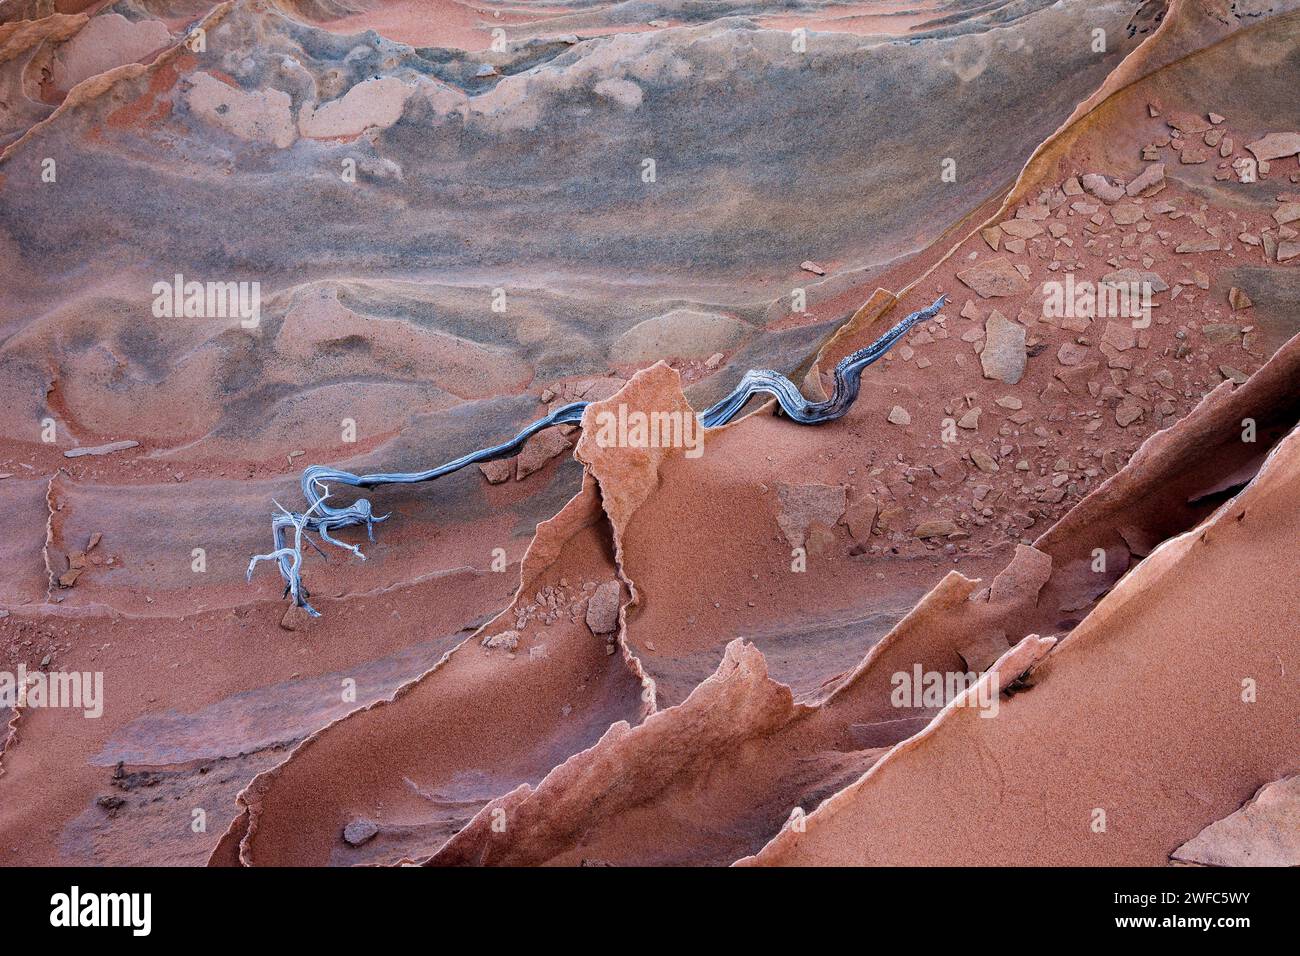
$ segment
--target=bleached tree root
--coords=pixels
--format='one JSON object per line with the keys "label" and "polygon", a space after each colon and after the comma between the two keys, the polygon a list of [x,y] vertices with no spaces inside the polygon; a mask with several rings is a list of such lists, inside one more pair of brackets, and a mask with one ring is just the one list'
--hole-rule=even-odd
{"label": "bleached tree root", "polygon": [[[303,541],[325,556],[309,533],[315,533],[325,542],[365,558],[359,547],[337,540],[331,533],[337,529],[365,525],[370,541],[374,541],[373,526],[388,519],[389,515],[375,515],[370,500],[361,497],[346,507],[329,506],[330,484],[366,489],[393,484],[411,484],[432,481],[470,465],[516,456],[530,437],[546,428],[566,424],[580,425],[587,402],[573,402],[528,425],[509,441],[470,453],[424,472],[355,474],[316,464],[305,469],[300,484],[309,507],[301,513],[289,511],[278,504],[272,520],[274,550],[252,557],[247,575],[250,580],[258,562],[276,560],[285,584],[285,595],[313,616],[320,615],[308,602],[309,593],[302,583]],[[713,429],[731,422],[754,396],[769,395],[775,398],[782,414],[801,425],[817,425],[843,417],[859,395],[861,372],[882,356],[916,324],[934,317],[947,300],[942,294],[931,306],[908,315],[871,344],[845,357],[835,366],[832,395],[825,401],[809,402],[786,376],[769,369],[750,370],[730,394],[698,415],[701,426]],[[287,537],[292,528],[292,543]]]}

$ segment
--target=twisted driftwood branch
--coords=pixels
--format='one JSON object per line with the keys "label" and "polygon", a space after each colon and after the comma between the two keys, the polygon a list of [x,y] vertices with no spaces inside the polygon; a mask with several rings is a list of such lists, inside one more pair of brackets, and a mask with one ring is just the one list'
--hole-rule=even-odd
{"label": "twisted driftwood branch", "polygon": [[[366,489],[393,484],[411,484],[434,480],[472,464],[512,457],[519,453],[527,439],[545,428],[565,424],[580,425],[587,402],[575,402],[563,406],[525,428],[508,441],[466,455],[426,471],[407,473],[375,473],[360,476],[326,466],[310,466],[304,471],[300,486],[309,506],[302,514],[289,511],[276,503],[279,513],[273,513],[274,550],[252,557],[247,574],[250,580],[258,562],[275,560],[286,585],[284,594],[314,617],[320,615],[308,602],[309,593],[303,585],[301,573],[304,540],[324,557],[325,553],[308,534],[314,531],[323,541],[366,559],[359,547],[335,539],[330,532],[342,528],[365,525],[370,541],[374,541],[373,526],[388,519],[389,515],[374,515],[370,501],[361,497],[345,508],[327,505],[330,483]],[[845,357],[835,366],[832,396],[824,402],[809,402],[788,378],[772,369],[749,370],[730,394],[697,416],[704,428],[717,428],[733,420],[751,398],[765,393],[775,397],[782,413],[801,425],[823,424],[843,416],[859,395],[861,372],[886,352],[915,325],[938,314],[947,298],[942,294],[931,306],[908,315],[873,343]],[[287,530],[293,529],[293,544],[286,543]]]}

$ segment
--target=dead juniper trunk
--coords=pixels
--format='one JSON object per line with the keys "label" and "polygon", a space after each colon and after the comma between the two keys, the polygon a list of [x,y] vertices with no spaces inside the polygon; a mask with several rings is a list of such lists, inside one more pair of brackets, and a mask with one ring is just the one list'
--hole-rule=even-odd
{"label": "dead juniper trunk", "polygon": [[[557,409],[529,425],[507,442],[476,451],[422,472],[357,475],[319,464],[305,469],[300,484],[308,506],[302,513],[287,510],[277,502],[272,522],[274,550],[252,557],[247,574],[250,580],[258,561],[276,560],[291,604],[304,608],[312,617],[320,615],[308,602],[309,593],[302,582],[303,541],[326,558],[325,552],[309,535],[315,532],[323,541],[366,559],[359,547],[336,539],[332,533],[342,528],[365,525],[369,539],[374,540],[373,527],[390,515],[374,515],[369,499],[359,498],[344,508],[329,506],[330,484],[366,489],[393,484],[409,484],[431,481],[472,464],[517,456],[527,439],[545,428],[565,424],[580,425],[587,402],[575,402]],[[777,400],[781,413],[799,424],[812,425],[833,421],[844,415],[859,395],[861,373],[879,358],[916,324],[937,315],[947,298],[942,294],[931,306],[908,315],[873,343],[839,361],[834,370],[834,386],[829,400],[810,403],[786,376],[768,369],[749,370],[730,394],[697,416],[703,428],[715,428],[731,422],[755,395],[771,395]]]}

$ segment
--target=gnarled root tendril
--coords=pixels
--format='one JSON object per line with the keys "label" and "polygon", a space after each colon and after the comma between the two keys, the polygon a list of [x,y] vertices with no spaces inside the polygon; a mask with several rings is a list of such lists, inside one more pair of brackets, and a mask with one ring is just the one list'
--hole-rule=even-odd
{"label": "gnarled root tendril", "polygon": [[[292,512],[277,503],[272,522],[274,550],[253,557],[248,567],[248,579],[260,561],[276,561],[285,584],[285,595],[313,616],[320,616],[307,600],[310,595],[302,583],[303,540],[324,557],[325,553],[308,534],[315,533],[325,542],[365,559],[360,547],[337,540],[330,532],[344,528],[365,525],[370,542],[375,540],[373,526],[386,520],[390,515],[374,515],[369,499],[360,498],[343,508],[328,505],[330,483],[365,489],[394,484],[412,484],[434,480],[470,465],[516,456],[530,436],[555,425],[580,424],[587,402],[575,402],[563,406],[531,424],[505,443],[476,451],[426,471],[407,473],[378,473],[358,475],[325,466],[313,465],[304,471],[300,486],[309,506],[302,513]],[[783,413],[798,424],[817,425],[843,417],[858,396],[862,371],[886,353],[913,325],[935,316],[947,300],[943,294],[931,306],[910,314],[869,345],[845,357],[835,366],[832,396],[823,402],[809,402],[786,376],[769,369],[750,370],[728,396],[699,414],[700,425],[709,429],[732,422],[753,396],[773,395]],[[287,542],[286,532],[293,528],[292,544]]]}

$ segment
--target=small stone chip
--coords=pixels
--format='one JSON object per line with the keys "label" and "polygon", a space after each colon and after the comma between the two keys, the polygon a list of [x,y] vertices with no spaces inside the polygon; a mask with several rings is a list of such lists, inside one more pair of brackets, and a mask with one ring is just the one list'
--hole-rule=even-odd
{"label": "small stone chip", "polygon": [[343,839],[352,846],[360,846],[372,839],[379,831],[377,824],[370,820],[362,818],[348,823],[345,827],[343,833]]}
{"label": "small stone chip", "polygon": [[99,456],[136,447],[139,443],[133,440],[124,440],[98,446],[73,448],[64,452],[65,458],[75,458],[85,456]]}
{"label": "small stone chip", "polygon": [[491,649],[502,648],[513,652],[518,646],[521,634],[515,630],[507,630],[495,635],[485,636],[481,642],[481,646]]}
{"label": "small stone chip", "polygon": [[595,591],[588,603],[586,615],[586,622],[591,631],[598,635],[609,634],[617,631],[621,587],[618,581],[608,581],[601,584]]}
{"label": "small stone chip", "polygon": [[982,448],[976,447],[971,450],[970,455],[973,462],[982,472],[989,473],[995,473],[999,471],[999,467],[995,460]]}

